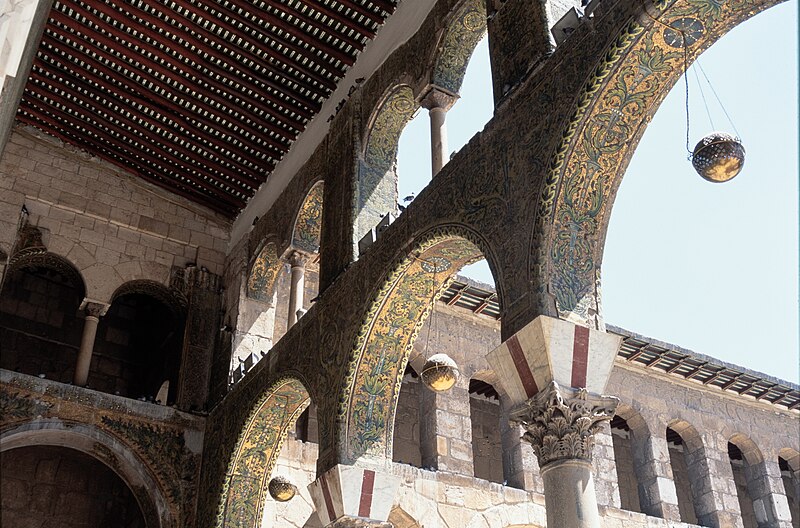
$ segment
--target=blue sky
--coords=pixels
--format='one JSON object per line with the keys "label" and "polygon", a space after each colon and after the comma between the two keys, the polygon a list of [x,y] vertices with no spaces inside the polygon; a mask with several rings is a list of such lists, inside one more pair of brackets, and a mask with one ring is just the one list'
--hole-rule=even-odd
{"label": "blue sky", "polygon": [[[602,272],[604,317],[607,323],[797,383],[800,377],[798,343],[798,81],[797,0],[774,7],[739,26],[704,53],[699,60],[742,137],[747,153],[744,169],[736,179],[723,184],[706,183],[693,170],[686,158],[684,92],[682,79],[670,93],[649,126],[626,173],[615,202],[608,231]],[[492,106],[488,49],[486,39],[475,49],[460,99],[447,116],[450,151],[458,150],[491,118]],[[427,112],[423,111],[404,130],[399,150],[400,197],[419,191],[430,179],[429,125]],[[700,70],[690,69],[690,146],[715,129],[733,132]],[[492,281],[487,266],[478,264],[464,273],[484,282]],[[715,126],[710,125],[701,94],[701,86]]]}

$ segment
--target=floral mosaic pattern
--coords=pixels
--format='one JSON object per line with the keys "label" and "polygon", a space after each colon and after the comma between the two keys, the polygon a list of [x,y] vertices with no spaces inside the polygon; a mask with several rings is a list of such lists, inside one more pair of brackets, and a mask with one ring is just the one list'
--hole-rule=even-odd
{"label": "floral mosaic pattern", "polygon": [[293,379],[283,379],[275,383],[256,405],[240,435],[226,476],[215,526],[219,528],[258,528],[263,514],[263,509],[266,499],[267,487],[272,470],[290,426],[294,425],[298,417],[306,408],[310,401],[308,394],[300,382]]}
{"label": "floral mosaic pattern", "polygon": [[271,302],[273,295],[274,286],[281,263],[274,243],[267,243],[259,254],[254,263],[249,276],[247,288],[247,296],[252,299],[264,302]]}
{"label": "floral mosaic pattern", "polygon": [[548,278],[550,292],[555,296],[558,315],[574,322],[599,326],[599,273],[601,253],[614,193],[641,134],[664,95],[684,71],[684,41],[690,61],[738,22],[777,2],[698,0],[680,0],[669,4],[663,1],[655,3],[660,17],[647,31],[639,20],[630,21],[607,52],[582,90],[576,108],[551,163],[540,199],[535,237],[548,237],[548,243],[538,247],[543,251],[533,257],[535,275]]}
{"label": "floral mosaic pattern", "polygon": [[464,266],[483,257],[476,241],[465,238],[471,236],[457,229],[439,229],[427,236],[414,253],[403,258],[389,275],[378,292],[362,326],[352,353],[349,371],[351,376],[345,380],[345,392],[340,411],[339,421],[345,424],[341,429],[345,460],[352,462],[364,456],[391,457],[391,443],[396,402],[409,354],[420,329],[431,309],[434,300],[446,289],[455,273]]}
{"label": "floral mosaic pattern", "polygon": [[293,232],[292,245],[295,248],[312,254],[319,252],[322,217],[324,182],[317,182],[309,192],[304,201],[297,216]]}
{"label": "floral mosaic pattern", "polygon": [[486,33],[487,29],[486,23],[485,2],[478,0],[466,0],[455,14],[443,37],[432,75],[432,83],[453,93],[459,93],[469,61],[476,46]]}

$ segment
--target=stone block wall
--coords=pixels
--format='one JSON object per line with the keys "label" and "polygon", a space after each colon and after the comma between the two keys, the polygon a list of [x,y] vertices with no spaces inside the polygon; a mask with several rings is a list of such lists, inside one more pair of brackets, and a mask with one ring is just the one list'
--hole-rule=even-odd
{"label": "stone block wall", "polygon": [[191,261],[216,274],[222,274],[228,243],[230,224],[226,218],[159,188],[49,136],[45,136],[30,127],[18,126],[11,138],[0,161],[0,252],[10,255],[22,219],[21,212],[23,205],[29,212],[28,222],[41,229],[47,250],[67,258],[82,273],[87,289],[87,297],[99,302],[109,302],[117,286],[134,279],[151,279],[166,285],[172,265],[182,267]]}

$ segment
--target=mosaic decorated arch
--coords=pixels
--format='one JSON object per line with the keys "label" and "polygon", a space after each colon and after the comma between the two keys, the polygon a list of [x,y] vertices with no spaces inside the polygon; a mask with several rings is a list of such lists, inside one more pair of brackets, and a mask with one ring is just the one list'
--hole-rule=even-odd
{"label": "mosaic decorated arch", "polygon": [[445,89],[453,93],[459,93],[469,61],[476,46],[487,32],[485,0],[466,0],[456,10],[450,23],[446,29],[438,49],[431,78],[432,84]]}
{"label": "mosaic decorated arch", "polygon": [[355,242],[357,241],[387,213],[397,211],[397,192],[395,168],[399,139],[402,131],[418,107],[413,91],[408,85],[398,85],[389,90],[370,119],[363,158],[359,166],[356,196]]}
{"label": "mosaic decorated arch", "polygon": [[261,250],[255,260],[251,269],[247,285],[247,297],[256,300],[263,302],[271,302],[273,295],[276,278],[281,267],[281,262],[277,252],[277,248],[274,243],[268,242]]}
{"label": "mosaic decorated arch", "polygon": [[294,225],[292,237],[292,246],[307,253],[313,254],[319,252],[322,221],[324,182],[320,181],[315,183],[304,199],[297,216]]}
{"label": "mosaic decorated arch", "polygon": [[[603,328],[600,306],[600,271],[605,235],[615,195],[631,157],[648,123],[670,88],[678,80],[686,65],[733,27],[780,0],[658,0],[639,10],[640,14],[629,21],[603,55],[593,73],[583,86],[560,142],[551,159],[539,200],[529,268],[539,288],[540,310],[581,324]],[[548,299],[555,297],[555,309]]]}
{"label": "mosaic decorated arch", "polygon": [[276,460],[289,430],[310,403],[308,392],[300,381],[293,378],[283,378],[274,383],[257,402],[249,416],[239,437],[226,473],[215,526],[219,528],[257,528],[261,526],[264,505],[268,494],[267,486]]}
{"label": "mosaic decorated arch", "polygon": [[476,235],[461,226],[446,226],[430,231],[406,254],[393,267],[374,296],[362,323],[351,353],[338,411],[340,458],[345,463],[352,463],[362,458],[391,459],[395,410],[405,368],[415,340],[434,303],[462,267],[483,258],[491,260],[491,256],[481,251],[488,246]]}

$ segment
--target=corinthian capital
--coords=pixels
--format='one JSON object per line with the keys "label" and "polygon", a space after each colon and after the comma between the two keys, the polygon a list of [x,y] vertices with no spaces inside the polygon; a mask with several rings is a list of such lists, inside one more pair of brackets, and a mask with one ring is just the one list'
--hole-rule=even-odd
{"label": "corinthian capital", "polygon": [[594,442],[594,434],[599,431],[601,422],[610,420],[614,414],[619,401],[616,397],[591,394],[584,389],[561,388],[554,380],[544,389],[512,411],[509,418],[511,423],[522,426],[526,431],[522,438],[533,446],[541,468],[553,461],[565,459],[580,459],[591,461]]}

